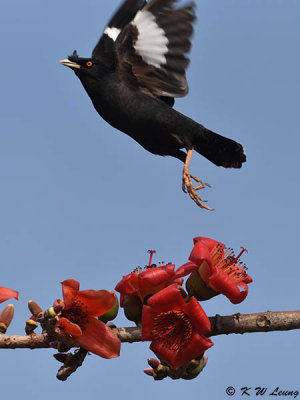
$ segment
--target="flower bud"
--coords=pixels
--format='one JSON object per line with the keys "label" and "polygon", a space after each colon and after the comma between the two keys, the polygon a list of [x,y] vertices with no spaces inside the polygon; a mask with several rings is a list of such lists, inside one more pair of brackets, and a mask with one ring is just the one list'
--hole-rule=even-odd
{"label": "flower bud", "polygon": [[182,378],[182,376],[185,372],[185,364],[184,364],[179,367],[180,368],[174,369],[170,367],[168,368],[167,373],[170,378],[174,380],[178,380],[178,379]]}
{"label": "flower bud", "polygon": [[208,359],[209,358],[205,355],[204,354],[200,361],[196,360],[192,360],[189,364],[186,370],[186,373],[181,377],[186,380],[190,380],[196,378],[204,368],[206,366]]}
{"label": "flower bud", "polygon": [[66,352],[70,350],[70,346],[69,346],[63,342],[59,341],[57,345],[57,350],[60,352]]}
{"label": "flower bud", "polygon": [[117,297],[114,291],[111,291],[111,293],[113,293],[116,301],[114,306],[107,312],[101,316],[98,317],[98,319],[105,323],[106,323],[115,319],[118,313],[119,307],[119,302]]}
{"label": "flower bud", "polygon": [[133,321],[137,324],[141,322],[142,316],[142,311],[143,305],[141,301],[138,296],[134,295],[125,295],[124,297],[123,306],[125,315],[128,320]]}
{"label": "flower bud", "polygon": [[154,372],[152,368],[146,368],[145,370],[144,368],[144,373],[149,376],[152,376],[153,377]]}
{"label": "flower bud", "polygon": [[149,366],[153,368],[154,369],[158,368],[158,367],[160,364],[159,360],[152,358],[150,358],[146,361],[148,361]]}
{"label": "flower bud", "polygon": [[160,361],[152,358],[151,358],[147,360],[151,368],[146,368],[144,371],[144,373],[154,378],[154,380],[161,380],[167,377],[169,368],[161,364]]}
{"label": "flower bud", "polygon": [[34,317],[38,316],[39,314],[43,312],[43,309],[35,302],[31,300],[29,300],[28,303],[28,307],[30,311]]}
{"label": "flower bud", "polygon": [[38,326],[38,324],[34,316],[31,317],[31,318],[26,321],[25,332],[28,335],[34,332],[34,331]]}
{"label": "flower bud", "polygon": [[72,354],[70,353],[64,354],[66,353],[57,353],[52,356],[58,361],[64,364],[65,366],[72,358]]}
{"label": "flower bud", "polygon": [[[63,307],[64,307],[62,302],[59,300],[57,300],[54,302],[53,309],[56,314],[58,314],[62,311]],[[59,301],[61,302],[58,302]]]}
{"label": "flower bud", "polygon": [[206,284],[201,278],[198,273],[198,271],[194,271],[196,272],[192,273],[186,282],[186,288],[190,296],[194,296],[196,299],[200,301],[207,300],[219,294],[209,287]]}
{"label": "flower bud", "polygon": [[45,319],[49,319],[53,318],[57,316],[57,314],[54,309],[54,307],[51,307],[45,311],[44,317]]}
{"label": "flower bud", "polygon": [[167,367],[166,367],[161,364],[153,371],[153,376],[154,380],[162,380],[167,377]]}
{"label": "flower bud", "polygon": [[[14,315],[14,306],[13,304],[9,304],[3,309],[0,315],[0,323],[3,327],[1,328],[5,330],[6,331],[1,333],[5,333],[10,324],[13,319]],[[6,329],[5,328],[6,326]]]}

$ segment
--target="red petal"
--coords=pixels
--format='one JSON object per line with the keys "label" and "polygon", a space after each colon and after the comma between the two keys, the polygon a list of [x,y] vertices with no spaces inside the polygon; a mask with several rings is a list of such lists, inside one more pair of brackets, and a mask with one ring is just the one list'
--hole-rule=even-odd
{"label": "red petal", "polygon": [[116,285],[115,290],[121,293],[130,295],[131,294],[136,294],[138,289],[138,274],[136,273],[130,273],[122,278],[122,280]]}
{"label": "red petal", "polygon": [[197,268],[197,265],[191,262],[188,262],[186,263],[177,269],[175,274],[177,278],[183,277],[194,272]]}
{"label": "red petal", "polygon": [[171,350],[163,344],[158,340],[153,341],[150,346],[150,348],[157,356],[161,360],[165,362],[174,369],[179,368],[183,363],[187,363],[202,353],[213,345],[213,343],[210,339],[200,335],[198,333],[194,333],[190,341],[187,345],[182,347],[177,350]]}
{"label": "red petal", "polygon": [[18,300],[19,292],[5,287],[0,287],[0,303],[1,303],[11,298],[16,298],[14,299]]}
{"label": "red petal", "polygon": [[83,291],[78,292],[76,300],[82,303],[87,309],[89,315],[95,317],[100,316],[104,314],[111,309],[115,305],[117,300],[116,296],[114,292],[110,292],[106,290],[97,290],[99,291],[91,290],[87,290]]}
{"label": "red petal", "polygon": [[155,341],[154,341],[150,344],[150,348],[160,360],[165,362],[172,367],[172,368],[177,369],[180,365],[177,366],[177,362],[178,352],[181,350],[171,350],[159,341],[157,340]]}
{"label": "red petal", "polygon": [[68,279],[61,282],[64,302],[64,308],[67,309],[71,307],[79,290],[79,285],[80,285],[78,281],[72,279]]}
{"label": "red petal", "polygon": [[172,368],[177,368],[186,362],[186,363],[197,357],[197,356],[201,354],[209,348],[213,346],[214,343],[208,338],[199,334],[195,332],[192,337],[189,343],[181,349],[181,350],[178,354],[176,360],[176,367]]}
{"label": "red petal", "polygon": [[197,266],[201,265],[203,261],[206,261],[211,267],[212,263],[212,262],[209,249],[205,243],[201,241],[197,241],[190,255],[189,260],[196,264]]}
{"label": "red petal", "polygon": [[150,297],[148,301],[148,305],[154,309],[158,313],[170,310],[174,310],[179,309],[183,307],[185,303],[180,291],[178,288],[177,284],[172,284],[154,295],[154,296]]}
{"label": "red petal", "polygon": [[[208,284],[216,291],[225,295],[233,304],[237,304],[243,301],[246,297],[248,293],[248,286],[244,283],[235,283],[233,279],[230,278],[225,272],[218,268],[217,268],[209,279]],[[239,286],[245,290],[240,292]]]}
{"label": "red petal", "polygon": [[153,320],[156,314],[155,312],[154,314],[152,308],[146,305],[143,306],[142,319],[142,341],[152,340],[152,334]]}
{"label": "red petal", "polygon": [[180,286],[182,286],[184,281],[184,279],[182,278],[178,278],[176,279],[175,280],[174,278],[173,283],[175,283]]}
{"label": "red petal", "polygon": [[175,275],[174,269],[174,265],[170,264],[171,265],[156,268],[152,268],[147,270],[143,272],[138,275],[138,287],[142,298],[146,297],[147,295],[156,293],[171,283]]}
{"label": "red petal", "polygon": [[59,327],[63,328],[63,329],[65,333],[76,337],[82,335],[82,331],[79,325],[73,323],[66,318],[62,317],[57,323],[56,326]]}
{"label": "red petal", "polygon": [[188,315],[192,323],[194,329],[196,329],[198,333],[203,335],[211,331],[211,326],[210,321],[203,309],[196,299],[192,297],[189,302],[185,304],[183,311]]}
{"label": "red petal", "polygon": [[101,321],[90,316],[81,336],[76,337],[76,341],[80,346],[89,351],[104,358],[111,358],[118,357],[120,353],[121,342],[117,337],[108,326]]}
{"label": "red petal", "polygon": [[204,237],[195,237],[193,240],[194,244],[198,243],[199,242],[203,243],[208,249],[210,251],[218,244],[222,245],[222,247],[224,247],[226,246],[222,243],[212,239]]}
{"label": "red petal", "polygon": [[207,261],[202,261],[202,262],[199,266],[198,271],[199,275],[203,281],[204,280],[206,283],[210,280],[209,279],[215,270],[219,268],[212,266],[209,265]]}
{"label": "red petal", "polygon": [[138,278],[139,286],[142,282],[143,284],[147,283],[148,285],[157,286],[163,283],[172,279],[175,274],[174,269],[174,265],[170,264],[170,265],[154,268],[149,269],[143,272],[138,275]]}
{"label": "red petal", "polygon": [[169,365],[174,369],[178,369],[183,363],[187,363],[202,353],[213,345],[213,342],[209,339],[196,333],[194,333],[190,341],[186,346],[182,347],[177,350],[171,350],[162,344],[158,341],[153,341],[150,346],[150,348],[161,360],[165,362]]}
{"label": "red petal", "polygon": [[240,288],[245,289],[241,291],[240,292],[238,296],[236,296],[228,297],[230,301],[234,304],[238,304],[240,303],[247,297],[248,293],[248,288],[247,284],[243,283],[239,283],[238,286]]}
{"label": "red petal", "polygon": [[244,279],[244,283],[248,284],[252,282],[253,282],[252,278],[247,274],[246,278]]}

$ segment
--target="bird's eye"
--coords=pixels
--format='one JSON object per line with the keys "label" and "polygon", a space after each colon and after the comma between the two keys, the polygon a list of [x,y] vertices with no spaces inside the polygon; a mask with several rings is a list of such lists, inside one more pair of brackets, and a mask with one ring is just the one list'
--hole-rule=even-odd
{"label": "bird's eye", "polygon": [[93,62],[91,61],[87,61],[86,64],[87,67],[91,67],[93,64]]}

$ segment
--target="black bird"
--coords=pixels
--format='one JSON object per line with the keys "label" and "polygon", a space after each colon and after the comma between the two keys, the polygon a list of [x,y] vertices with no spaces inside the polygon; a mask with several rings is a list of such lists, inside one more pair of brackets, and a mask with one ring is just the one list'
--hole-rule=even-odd
{"label": "black bird", "polygon": [[[205,201],[196,191],[209,185],[189,173],[190,158],[194,149],[216,165],[228,168],[240,168],[246,159],[242,146],[238,143],[213,132],[173,109],[174,97],[181,97],[187,95],[188,87],[185,72],[190,60],[185,56],[191,47],[190,39],[193,32],[193,23],[195,19],[195,4],[191,3],[181,8],[176,7],[177,0],[152,0],[148,3],[144,0],[125,0],[110,21],[93,51],[91,58],[79,58],[76,51],[66,59],[60,61],[62,65],[70,67],[79,78],[97,111],[109,124],[130,136],[151,153],[163,156],[169,155],[177,158],[184,162],[182,187],[201,208],[211,209],[202,203]],[[197,182],[197,186],[193,185],[192,179]]]}

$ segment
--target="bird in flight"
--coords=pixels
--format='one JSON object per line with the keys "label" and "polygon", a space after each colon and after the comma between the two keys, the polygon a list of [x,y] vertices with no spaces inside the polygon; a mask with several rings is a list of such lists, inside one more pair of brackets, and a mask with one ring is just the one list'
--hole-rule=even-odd
{"label": "bird in flight", "polygon": [[243,148],[239,143],[213,132],[174,109],[174,97],[184,97],[189,91],[185,73],[189,60],[186,55],[191,47],[191,38],[195,16],[195,4],[191,3],[179,8],[176,0],[125,0],[107,25],[90,58],[80,58],[75,51],[66,59],[60,61],[61,64],[72,69],[80,80],[98,113],[111,125],[130,136],[151,153],[163,156],[172,156],[184,162],[182,181],[182,188],[199,207],[211,210],[197,191],[209,185],[190,173],[188,166],[194,149],[216,165],[228,168],[240,168],[246,160]]}

